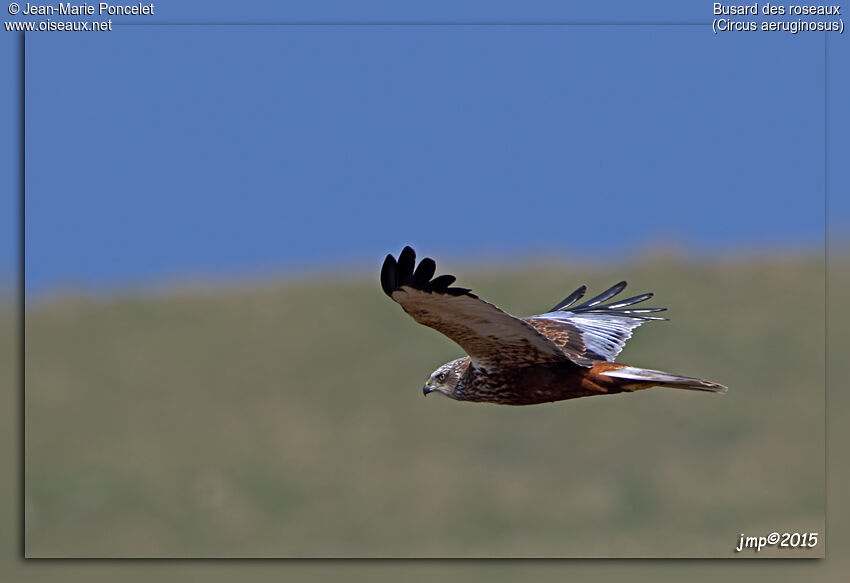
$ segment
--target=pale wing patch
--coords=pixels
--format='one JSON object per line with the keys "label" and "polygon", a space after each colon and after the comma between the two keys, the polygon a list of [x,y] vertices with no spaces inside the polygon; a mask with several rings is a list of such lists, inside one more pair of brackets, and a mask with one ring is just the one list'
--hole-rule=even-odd
{"label": "pale wing patch", "polygon": [[508,314],[492,304],[471,295],[452,295],[423,291],[404,285],[391,293],[391,297],[402,306],[404,310],[420,323],[435,329],[447,336],[462,347],[470,356],[474,366],[486,369],[504,365],[519,366],[567,359],[561,350],[526,322]]}
{"label": "pale wing patch", "polygon": [[632,335],[632,331],[647,320],[626,316],[620,316],[613,314],[581,313],[563,312],[550,312],[529,318],[562,323],[578,329],[587,352],[611,363],[622,350],[626,342]]}
{"label": "pale wing patch", "polygon": [[573,361],[584,366],[603,360],[613,362],[631,336],[633,330],[646,321],[665,319],[647,314],[665,311],[665,308],[644,308],[638,309],[631,307],[653,297],[653,293],[646,293],[618,301],[608,302],[626,288],[627,282],[621,281],[591,299],[576,305],[588,289],[582,285],[547,313],[527,318],[537,327],[545,330],[544,334],[558,344]]}

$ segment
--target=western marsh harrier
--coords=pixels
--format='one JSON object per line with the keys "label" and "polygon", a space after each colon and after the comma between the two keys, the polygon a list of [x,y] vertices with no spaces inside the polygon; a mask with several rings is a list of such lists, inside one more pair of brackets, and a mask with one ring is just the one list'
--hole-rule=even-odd
{"label": "western marsh harrier", "polygon": [[419,323],[437,330],[458,344],[469,356],[444,364],[431,374],[423,389],[425,395],[437,391],[457,400],[517,405],[537,404],[587,396],[629,392],[657,386],[725,393],[727,387],[704,380],[613,362],[635,329],[646,321],[665,319],[647,315],[665,310],[661,308],[633,309],[634,305],[649,299],[653,294],[647,293],[606,304],[627,286],[624,280],[591,299],[576,305],[587,290],[583,285],[546,313],[519,319],[472,294],[469,289],[451,286],[456,278],[450,275],[435,276],[436,263],[427,257],[416,266],[414,250],[406,246],[397,260],[391,255],[386,256],[381,273],[382,290]]}

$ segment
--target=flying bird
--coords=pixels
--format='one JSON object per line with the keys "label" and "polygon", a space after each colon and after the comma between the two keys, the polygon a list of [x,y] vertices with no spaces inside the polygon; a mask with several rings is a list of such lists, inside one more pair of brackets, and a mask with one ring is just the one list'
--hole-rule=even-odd
{"label": "flying bird", "polygon": [[629,392],[657,386],[722,393],[727,387],[713,382],[614,362],[635,328],[648,321],[666,319],[650,315],[666,308],[636,308],[631,307],[652,297],[652,292],[610,302],[628,285],[623,280],[590,300],[577,304],[586,292],[586,286],[581,286],[546,313],[520,319],[481,299],[466,288],[452,286],[456,279],[453,275],[435,276],[435,261],[426,257],[417,266],[415,252],[409,246],[404,248],[397,260],[388,254],[381,270],[382,290],[419,323],[439,331],[460,346],[469,355],[442,365],[430,375],[423,388],[424,395],[437,391],[455,400],[517,405],[537,404],[588,396]]}

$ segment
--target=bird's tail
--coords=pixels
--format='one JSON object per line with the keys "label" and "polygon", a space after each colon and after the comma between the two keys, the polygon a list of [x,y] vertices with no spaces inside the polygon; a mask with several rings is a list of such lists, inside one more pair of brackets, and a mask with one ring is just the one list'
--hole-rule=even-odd
{"label": "bird's tail", "polygon": [[636,381],[633,390],[658,386],[692,390],[697,390],[721,393],[727,392],[727,387],[713,382],[696,378],[683,376],[650,369],[644,369],[631,366],[624,366],[619,368],[602,372],[600,374],[608,377]]}

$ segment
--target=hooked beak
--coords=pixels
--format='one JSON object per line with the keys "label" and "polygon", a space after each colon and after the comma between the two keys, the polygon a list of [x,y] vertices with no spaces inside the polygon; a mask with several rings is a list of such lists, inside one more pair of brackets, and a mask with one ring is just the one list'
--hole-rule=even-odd
{"label": "hooked beak", "polygon": [[423,387],[423,395],[426,396],[430,393],[436,390],[436,389],[431,387],[427,384],[426,383]]}

